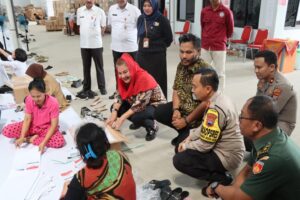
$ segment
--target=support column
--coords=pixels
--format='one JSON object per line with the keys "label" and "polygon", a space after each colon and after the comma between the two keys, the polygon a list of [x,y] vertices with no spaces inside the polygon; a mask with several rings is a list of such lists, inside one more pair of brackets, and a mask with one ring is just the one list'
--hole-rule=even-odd
{"label": "support column", "polygon": [[13,7],[14,7],[13,2],[13,0],[5,0],[6,4],[7,16],[9,21],[9,25],[10,39],[12,42],[14,49],[21,47],[18,41],[18,32],[16,23],[16,19]]}

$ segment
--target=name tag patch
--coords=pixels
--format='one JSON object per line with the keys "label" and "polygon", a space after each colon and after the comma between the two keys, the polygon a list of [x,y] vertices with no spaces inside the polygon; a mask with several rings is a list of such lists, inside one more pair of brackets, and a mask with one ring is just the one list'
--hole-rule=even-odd
{"label": "name tag patch", "polygon": [[218,139],[220,137],[221,129],[220,129],[218,120],[219,114],[215,109],[209,109],[204,117],[204,120],[201,127],[200,134],[200,139],[206,141],[206,142],[215,143]]}

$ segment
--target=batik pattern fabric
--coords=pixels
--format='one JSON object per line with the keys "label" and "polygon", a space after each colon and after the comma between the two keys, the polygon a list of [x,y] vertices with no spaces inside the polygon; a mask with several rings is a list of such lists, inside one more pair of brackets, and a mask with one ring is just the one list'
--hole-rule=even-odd
{"label": "batik pattern fabric", "polygon": [[113,200],[117,199],[122,200],[136,200],[136,195],[135,184],[131,170],[131,167],[127,159],[119,152],[110,150],[106,153],[106,157],[103,164],[100,169],[93,169],[86,167],[78,172],[77,178],[81,186],[85,189],[89,200],[94,200],[98,199],[107,200]]}

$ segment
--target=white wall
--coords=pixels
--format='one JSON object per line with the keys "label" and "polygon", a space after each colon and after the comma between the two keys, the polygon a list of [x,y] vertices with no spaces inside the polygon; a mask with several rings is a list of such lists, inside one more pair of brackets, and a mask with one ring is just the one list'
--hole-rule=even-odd
{"label": "white wall", "polygon": [[290,27],[284,27],[286,14],[287,8],[287,4],[289,3],[286,3],[286,5],[283,5],[277,4],[277,10],[276,21],[275,25],[274,38],[275,38],[289,39],[300,40],[300,27],[296,28]]}

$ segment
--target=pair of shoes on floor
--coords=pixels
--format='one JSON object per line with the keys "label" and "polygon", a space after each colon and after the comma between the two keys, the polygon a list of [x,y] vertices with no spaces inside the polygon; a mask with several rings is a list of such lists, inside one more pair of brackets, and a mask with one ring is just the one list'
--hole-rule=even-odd
{"label": "pair of shoes on floor", "polygon": [[147,133],[145,139],[146,141],[150,141],[154,139],[155,139],[156,135],[157,131],[158,133],[159,128],[155,120],[154,122],[154,126],[150,128],[151,127],[147,127],[146,129]]}
{"label": "pair of shoes on floor", "polygon": [[39,55],[35,56],[35,60],[38,62],[47,62],[49,58],[45,56],[37,56]]}
{"label": "pair of shoes on floor", "polygon": [[81,99],[92,99],[96,96],[99,95],[91,90],[81,90],[81,91],[77,93],[76,97],[77,97]]}
{"label": "pair of shoes on floor", "polygon": [[90,106],[93,107],[94,107],[101,103],[102,101],[100,97],[101,96],[99,96],[95,98],[92,102]]}
{"label": "pair of shoes on floor", "polygon": [[[55,76],[65,76],[69,75],[69,72],[59,72],[61,73],[56,73]],[[80,79],[79,78],[79,80],[80,80]]]}
{"label": "pair of shoes on floor", "polygon": [[138,125],[137,125],[133,123],[129,125],[129,129],[132,130],[136,130],[140,128],[142,126]]}
{"label": "pair of shoes on floor", "polygon": [[111,100],[115,98],[115,96],[116,92],[113,93],[113,94],[109,96],[109,100],[110,98]]}
{"label": "pair of shoes on floor", "polygon": [[101,95],[106,95],[107,93],[106,89],[104,88],[100,89],[99,90]]}
{"label": "pair of shoes on floor", "polygon": [[187,191],[183,191],[183,189],[179,187],[176,188],[172,190],[170,187],[171,186],[167,186],[163,188],[162,187],[160,195],[161,199],[162,200],[183,200],[187,197],[189,196],[189,192]]}

